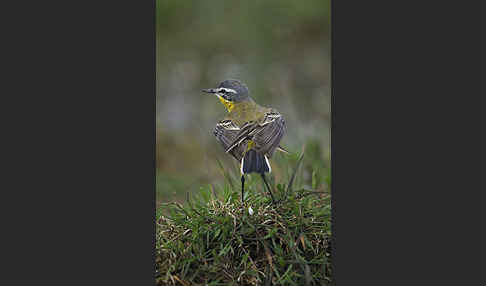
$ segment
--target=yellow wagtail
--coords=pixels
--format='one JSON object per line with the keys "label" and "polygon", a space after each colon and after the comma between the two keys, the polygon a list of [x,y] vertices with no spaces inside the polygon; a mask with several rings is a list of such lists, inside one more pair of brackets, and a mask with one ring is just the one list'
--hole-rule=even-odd
{"label": "yellow wagtail", "polygon": [[281,139],[285,132],[285,122],[281,114],[276,109],[259,106],[249,95],[249,91],[245,84],[237,80],[230,79],[221,82],[217,88],[205,89],[203,91],[217,96],[228,112],[227,116],[216,124],[213,133],[224,148],[226,152],[230,154],[240,163],[242,191],[242,203],[243,201],[245,174],[255,172],[260,174],[271,196],[273,202],[275,203],[275,199],[265,178],[265,172],[271,173],[271,167],[268,160],[273,154],[276,149],[285,152],[288,152],[279,146]]}

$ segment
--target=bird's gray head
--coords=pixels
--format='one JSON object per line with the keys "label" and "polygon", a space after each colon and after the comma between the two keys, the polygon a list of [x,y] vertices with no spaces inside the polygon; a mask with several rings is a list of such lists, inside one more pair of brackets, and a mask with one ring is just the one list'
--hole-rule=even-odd
{"label": "bird's gray head", "polygon": [[228,103],[237,103],[249,99],[249,94],[247,86],[239,80],[231,79],[222,81],[217,88],[205,89],[201,91],[205,92],[210,93],[217,95],[223,103],[226,105],[224,101]]}

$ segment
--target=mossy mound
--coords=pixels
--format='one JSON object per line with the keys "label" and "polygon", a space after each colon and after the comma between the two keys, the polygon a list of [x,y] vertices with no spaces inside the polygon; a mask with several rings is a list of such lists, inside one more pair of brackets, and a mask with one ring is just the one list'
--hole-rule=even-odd
{"label": "mossy mound", "polygon": [[202,188],[198,198],[188,200],[184,206],[177,203],[166,204],[163,211],[167,214],[158,216],[156,224],[156,280],[158,285],[328,285],[332,280],[330,239],[331,233],[331,214],[330,193],[308,188],[302,188],[292,191],[278,184],[276,196],[279,201],[274,205],[266,194],[256,193],[256,180],[248,186],[244,205],[241,203],[240,192],[228,186],[218,192],[211,187]]}

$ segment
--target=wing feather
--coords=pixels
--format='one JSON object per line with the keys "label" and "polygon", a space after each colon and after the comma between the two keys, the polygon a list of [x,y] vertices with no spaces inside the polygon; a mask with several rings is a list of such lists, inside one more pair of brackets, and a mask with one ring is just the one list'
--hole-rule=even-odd
{"label": "wing feather", "polygon": [[273,112],[271,113],[267,113],[263,122],[260,126],[260,130],[256,132],[252,139],[255,143],[255,150],[259,151],[269,155],[270,158],[276,149],[277,149],[283,136],[285,133],[285,121],[279,113]]}
{"label": "wing feather", "polygon": [[254,149],[259,152],[267,153],[270,158],[276,149],[277,149],[282,138],[285,133],[285,122],[282,116],[278,112],[272,111],[265,114],[262,122],[260,123],[252,121],[245,123],[235,137],[232,143],[230,143],[226,149],[226,152],[231,152],[236,148],[240,148],[246,140],[250,140],[254,141],[255,145]]}
{"label": "wing feather", "polygon": [[[227,150],[237,137],[238,133],[240,132],[240,128],[236,124],[230,120],[223,120],[218,122],[213,130],[213,134],[220,143],[225,150]],[[241,161],[245,146],[241,145],[237,148],[233,148],[230,153],[236,160]]]}

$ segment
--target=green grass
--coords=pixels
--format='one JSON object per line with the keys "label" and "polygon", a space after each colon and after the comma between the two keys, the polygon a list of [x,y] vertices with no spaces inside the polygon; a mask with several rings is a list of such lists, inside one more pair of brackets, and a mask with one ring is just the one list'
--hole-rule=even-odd
{"label": "green grass", "polygon": [[[241,185],[236,175],[223,172],[227,183],[220,187],[207,186],[201,187],[199,193],[187,198],[184,205],[176,202],[163,204],[157,211],[156,232],[156,279],[158,285],[328,285],[332,280],[331,257],[330,258],[331,215],[330,190],[321,186],[330,182],[329,174],[323,177],[319,170],[312,172],[311,187],[297,184],[301,179],[298,170],[303,158],[302,154],[295,162],[290,178],[285,182],[277,183],[274,194],[278,203],[274,205],[265,190],[261,178],[256,175],[247,176],[245,184],[245,203],[241,202]],[[249,214],[249,207],[253,209],[253,214]]]}

